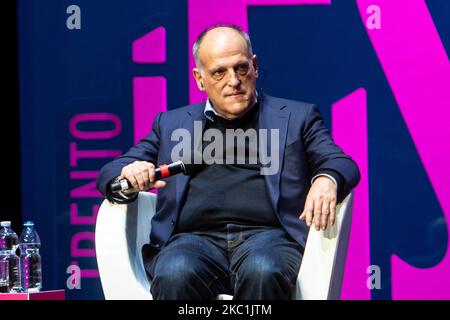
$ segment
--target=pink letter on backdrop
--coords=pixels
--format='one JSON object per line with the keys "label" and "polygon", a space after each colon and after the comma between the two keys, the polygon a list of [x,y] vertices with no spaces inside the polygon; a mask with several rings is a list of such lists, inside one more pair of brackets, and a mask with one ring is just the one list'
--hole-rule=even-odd
{"label": "pink letter on backdrop", "polygon": [[225,23],[234,24],[242,28],[243,30],[248,31],[248,23],[247,6],[271,5],[275,6],[284,5],[305,5],[309,4],[322,5],[327,5],[331,4],[331,0],[229,0],[225,1],[221,0],[188,0],[188,28],[189,32],[188,36],[189,68],[189,97],[190,103],[195,103],[204,101],[204,96],[198,89],[192,74],[192,70],[195,64],[191,49],[198,35],[206,28],[219,23]]}
{"label": "pink letter on backdrop", "polygon": [[[95,251],[94,247],[95,243],[95,237],[93,232],[79,232],[72,236],[71,241],[71,256],[74,257],[95,257]],[[80,242],[83,241],[87,241],[92,244],[92,248],[81,248],[80,246]]]}
{"label": "pink letter on backdrop", "polygon": [[341,296],[341,299],[371,299],[370,291],[367,287],[366,283],[368,276],[366,272],[367,268],[370,264],[370,237],[369,214],[369,187],[368,140],[366,90],[362,89],[358,89],[334,104],[332,108],[332,128],[333,136],[337,144],[357,162],[361,173],[361,179],[360,183],[354,192],[354,204],[352,218],[352,225],[343,284]]}
{"label": "pink letter on backdrop", "polygon": [[[136,143],[150,133],[151,127],[155,116],[159,113],[167,110],[166,78],[161,76],[159,77],[134,77],[133,82],[134,130],[134,142]],[[151,31],[142,37],[134,41],[132,47],[132,58],[134,63],[162,64],[166,62],[166,32],[164,27],[160,27]]]}
{"label": "pink letter on backdrop", "polygon": [[[81,269],[80,267],[81,271],[81,277],[84,278],[99,278],[99,271],[96,269]],[[71,265],[75,265],[79,266],[78,261],[72,261]]]}
{"label": "pink letter on backdrop", "polygon": [[74,167],[78,165],[78,160],[81,159],[104,158],[114,158],[122,154],[122,150],[79,150],[77,147],[77,143],[75,142],[71,142],[70,145],[70,166]]}
{"label": "pink letter on backdrop", "polygon": [[[121,131],[122,126],[121,119],[117,115],[108,113],[89,113],[83,114],[76,115],[70,120],[69,127],[71,134],[75,137],[79,139],[93,139],[91,140],[100,139],[108,139],[116,137]],[[81,122],[101,122],[99,121],[108,122],[112,122],[114,126],[112,130],[102,131],[82,131],[77,128],[77,125]]]}
{"label": "pink letter on backdrop", "polygon": [[[365,9],[370,5],[376,4],[381,8],[383,21],[381,30],[367,30],[369,36],[418,152],[448,224],[450,217],[450,171],[448,167],[450,160],[450,127],[448,123],[450,118],[450,64],[444,48],[424,0],[397,1],[391,0],[357,0],[359,10],[364,23],[366,18]],[[450,254],[448,246],[446,254],[442,261],[433,268],[419,269],[404,262],[396,255],[392,255],[392,298],[397,299],[450,299]],[[399,199],[400,202],[408,199]]]}
{"label": "pink letter on backdrop", "polygon": [[79,215],[78,212],[79,212],[77,203],[71,203],[70,208],[70,221],[72,225],[95,225],[99,209],[99,205],[93,205],[92,208],[92,214],[91,216]]}
{"label": "pink letter on backdrop", "polygon": [[133,62],[138,63],[165,63],[166,59],[166,31],[164,27],[159,27],[153,30],[142,37],[134,41],[132,45],[132,58]]}
{"label": "pink letter on backdrop", "polygon": [[92,181],[79,187],[72,189],[70,193],[70,198],[102,198],[102,194],[97,190],[96,185],[96,179],[98,175],[98,171],[74,171],[70,172],[70,179],[88,179],[92,180]]}
{"label": "pink letter on backdrop", "polygon": [[133,81],[134,111],[134,142],[136,143],[143,138],[147,136],[150,132],[152,125],[154,119],[159,112],[165,111],[167,107],[166,86],[166,79],[163,77],[135,77]]}

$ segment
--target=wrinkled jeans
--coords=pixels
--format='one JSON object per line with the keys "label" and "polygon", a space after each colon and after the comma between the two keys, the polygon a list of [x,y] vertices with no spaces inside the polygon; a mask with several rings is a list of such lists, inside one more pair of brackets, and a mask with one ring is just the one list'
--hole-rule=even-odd
{"label": "wrinkled jeans", "polygon": [[156,257],[155,266],[151,288],[151,293],[155,299],[186,300],[195,299],[215,299],[218,294],[231,294],[234,299],[257,300],[290,299],[295,285],[304,249],[281,228],[256,227],[228,224],[224,229],[208,232],[179,233],[172,236]]}

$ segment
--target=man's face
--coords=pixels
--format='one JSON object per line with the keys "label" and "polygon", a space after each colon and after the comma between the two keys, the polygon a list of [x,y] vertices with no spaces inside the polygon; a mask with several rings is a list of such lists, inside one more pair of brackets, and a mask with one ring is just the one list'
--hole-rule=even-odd
{"label": "man's face", "polygon": [[214,107],[219,114],[230,120],[238,118],[245,114],[250,109],[255,98],[256,80],[258,76],[257,67],[257,59],[256,54],[249,58],[247,44],[244,38],[235,30],[228,28],[218,28],[212,30],[206,34],[200,46],[199,53],[200,68],[193,70],[199,89],[206,92]]}

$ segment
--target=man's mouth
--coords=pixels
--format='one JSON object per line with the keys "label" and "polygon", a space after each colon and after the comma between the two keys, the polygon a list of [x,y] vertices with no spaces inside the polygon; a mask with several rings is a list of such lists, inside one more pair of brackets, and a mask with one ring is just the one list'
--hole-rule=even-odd
{"label": "man's mouth", "polygon": [[226,95],[230,97],[237,96],[241,96],[245,94],[242,92],[236,92],[234,93],[233,93]]}

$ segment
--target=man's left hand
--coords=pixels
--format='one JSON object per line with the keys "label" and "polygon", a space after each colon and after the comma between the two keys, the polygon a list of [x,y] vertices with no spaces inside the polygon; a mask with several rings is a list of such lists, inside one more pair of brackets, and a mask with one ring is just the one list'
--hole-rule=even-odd
{"label": "man's left hand", "polygon": [[336,210],[337,186],[331,179],[325,176],[321,176],[315,179],[308,193],[303,211],[299,218],[301,220],[306,220],[308,227],[312,225],[314,220],[316,230],[324,230],[329,226],[333,226],[335,222]]}

